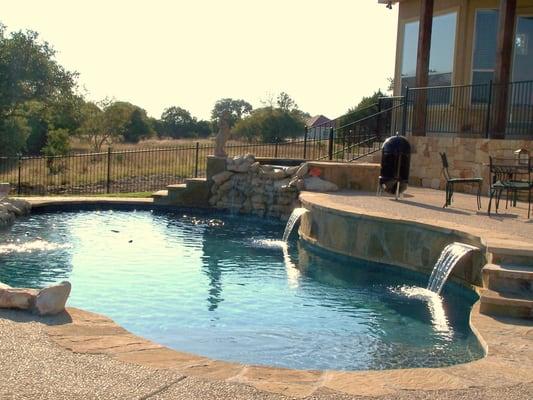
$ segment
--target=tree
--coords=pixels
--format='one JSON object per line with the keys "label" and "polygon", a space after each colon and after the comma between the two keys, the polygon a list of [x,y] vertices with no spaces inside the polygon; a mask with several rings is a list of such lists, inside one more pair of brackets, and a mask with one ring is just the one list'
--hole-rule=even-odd
{"label": "tree", "polygon": [[65,129],[58,129],[49,132],[47,139],[46,145],[42,151],[44,155],[49,156],[57,156],[69,154],[68,153],[70,149],[69,140],[69,131]]}
{"label": "tree", "polygon": [[277,108],[266,107],[252,111],[252,114],[237,122],[233,130],[234,135],[249,140],[247,141],[258,140],[264,142],[274,142],[301,135],[304,130],[305,126],[304,122],[297,113]]}
{"label": "tree", "polygon": [[25,148],[26,140],[30,133],[30,129],[25,118],[17,116],[11,116],[10,118],[0,119],[0,155],[15,155]]}
{"label": "tree", "polygon": [[217,100],[211,114],[211,118],[215,129],[218,129],[218,120],[226,111],[230,117],[228,122],[231,129],[239,120],[248,115],[252,112],[253,108],[249,103],[243,100],[239,100],[228,98]]}
{"label": "tree", "polygon": [[142,139],[148,137],[153,133],[153,129],[150,125],[145,113],[139,108],[135,108],[131,114],[129,120],[126,124],[123,136],[125,142],[134,143],[138,143]]}
{"label": "tree", "polygon": [[292,98],[285,92],[281,92],[277,97],[277,98],[276,102],[279,109],[286,111],[291,111],[299,108],[298,107],[298,106]]}
{"label": "tree", "polygon": [[[114,141],[124,140],[137,141],[149,135],[153,132],[150,126],[146,111],[130,103],[121,101],[112,101],[108,99],[104,99],[98,103],[86,103],[82,112],[83,116],[81,125],[78,131],[79,136],[91,143],[94,151],[99,152],[104,143],[110,144]],[[130,133],[128,129],[135,129]]]}
{"label": "tree", "polygon": [[82,107],[82,119],[80,127],[78,130],[78,134],[81,138],[90,143],[93,150],[97,152],[101,151],[102,145],[108,141],[111,134],[104,129],[104,118],[103,111],[96,103],[88,102]]}
{"label": "tree", "polygon": [[[26,140],[33,132],[32,146],[38,142],[41,146],[46,142],[45,137],[53,122],[47,109],[54,105],[67,103],[75,97],[74,90],[77,73],[67,71],[55,61],[55,51],[48,43],[40,41],[36,32],[30,31],[19,31],[6,35],[5,26],[0,24],[0,143],[5,144],[0,147],[1,154],[12,154],[26,150]],[[28,106],[27,102],[40,102],[39,107]],[[28,116],[28,109],[32,110]]]}
{"label": "tree", "polygon": [[173,107],[166,108],[162,114],[161,119],[163,126],[163,130],[166,136],[174,138],[192,137],[192,128],[196,121],[191,115],[190,112],[180,107],[172,106]]}
{"label": "tree", "polygon": [[205,138],[212,134],[211,123],[208,121],[204,120],[200,120],[196,122],[194,126],[194,131],[198,137]]}

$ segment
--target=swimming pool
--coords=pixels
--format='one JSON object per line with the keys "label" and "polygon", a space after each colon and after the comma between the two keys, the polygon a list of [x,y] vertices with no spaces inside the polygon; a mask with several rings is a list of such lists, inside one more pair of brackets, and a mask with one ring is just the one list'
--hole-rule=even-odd
{"label": "swimming pool", "polygon": [[476,299],[474,293],[448,282],[442,297],[429,297],[419,288],[426,286],[427,276],[393,267],[335,256],[304,245],[293,235],[286,252],[274,241],[282,236],[284,225],[279,222],[225,214],[170,212],[166,211],[72,210],[60,212],[42,212],[20,219],[12,227],[1,232],[0,245],[0,281],[13,286],[42,287],[68,278],[73,286],[69,305],[104,314],[134,333],[175,349],[227,361],[302,369],[356,370],[443,366],[470,361],[483,356],[483,351],[468,325],[470,307]]}

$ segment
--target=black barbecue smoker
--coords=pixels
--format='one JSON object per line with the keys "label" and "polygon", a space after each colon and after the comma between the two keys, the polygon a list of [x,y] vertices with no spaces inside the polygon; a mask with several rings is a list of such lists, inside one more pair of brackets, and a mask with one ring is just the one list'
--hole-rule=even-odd
{"label": "black barbecue smoker", "polygon": [[410,166],[411,146],[405,137],[397,135],[389,138],[383,143],[382,150],[381,169],[378,187],[378,196],[384,191],[395,195],[396,199],[407,189],[408,183]]}

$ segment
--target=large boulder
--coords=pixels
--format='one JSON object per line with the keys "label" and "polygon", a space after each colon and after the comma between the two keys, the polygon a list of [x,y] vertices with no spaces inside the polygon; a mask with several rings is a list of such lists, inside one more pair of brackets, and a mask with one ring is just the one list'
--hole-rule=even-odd
{"label": "large boulder", "polygon": [[34,289],[20,288],[12,288],[7,285],[2,284],[2,287],[0,287],[0,308],[28,309],[32,308],[35,302],[36,296],[38,294],[38,290]]}
{"label": "large boulder", "polygon": [[213,176],[212,179],[215,184],[220,185],[230,179],[233,174],[232,172],[228,171],[223,171]]}
{"label": "large boulder", "polygon": [[64,281],[56,285],[54,285],[41,290],[38,293],[35,300],[34,311],[40,315],[51,315],[60,313],[64,311],[66,302],[71,290],[71,285],[68,281]]}
{"label": "large boulder", "polygon": [[5,210],[0,207],[0,228],[4,226],[5,226],[9,225],[13,223],[15,219],[15,215]]}
{"label": "large boulder", "polygon": [[331,182],[322,179],[318,177],[306,177],[304,180],[304,184],[305,190],[309,191],[322,192],[327,192],[338,191],[338,186]]}

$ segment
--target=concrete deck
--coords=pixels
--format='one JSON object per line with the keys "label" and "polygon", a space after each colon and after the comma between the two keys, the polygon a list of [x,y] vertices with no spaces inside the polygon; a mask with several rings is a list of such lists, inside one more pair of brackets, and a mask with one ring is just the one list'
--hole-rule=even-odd
{"label": "concrete deck", "polygon": [[531,219],[527,220],[527,203],[518,202],[517,207],[505,208],[505,199],[500,204],[500,209],[498,213],[487,214],[488,198],[482,198],[482,209],[478,211],[475,196],[461,193],[454,194],[452,207],[443,208],[445,195],[443,191],[421,188],[409,187],[403,198],[396,201],[393,196],[387,195],[377,197],[375,193],[344,191],[333,193],[316,193],[306,192],[301,194],[301,199],[323,207],[342,211],[353,214],[362,214],[381,218],[406,221],[466,232],[484,239],[489,249],[506,248],[533,253],[533,213]]}

